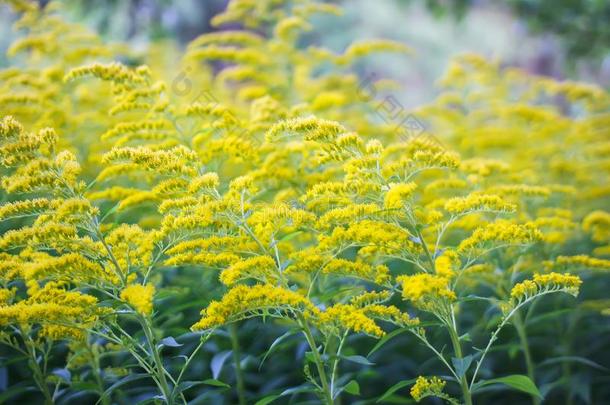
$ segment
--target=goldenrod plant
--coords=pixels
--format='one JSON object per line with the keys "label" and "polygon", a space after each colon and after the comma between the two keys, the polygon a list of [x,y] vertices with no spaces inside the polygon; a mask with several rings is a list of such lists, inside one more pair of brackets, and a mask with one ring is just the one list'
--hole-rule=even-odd
{"label": "goldenrod plant", "polygon": [[[0,341],[11,351],[3,352],[2,366],[10,372],[2,401],[41,403],[121,403],[134,400],[161,403],[342,403],[360,396],[369,403],[404,399],[410,395],[416,403],[430,396],[452,404],[490,403],[498,390],[508,389],[536,404],[565,392],[572,398],[573,359],[603,371],[604,366],[570,352],[533,355],[531,323],[570,319],[570,329],[582,318],[608,316],[610,303],[592,289],[591,295],[575,299],[588,283],[608,286],[610,243],[608,132],[610,99],[606,91],[591,85],[534,77],[475,55],[458,56],[441,82],[437,100],[414,111],[414,119],[427,122],[426,132],[399,131],[369,115],[376,92],[354,73],[359,60],[385,52],[411,57],[408,46],[388,40],[356,42],[339,54],[319,46],[302,47],[300,37],[314,29],[317,14],[342,15],[339,6],[311,1],[234,0],[213,21],[218,27],[237,23],[243,30],[226,29],[197,37],[185,49],[179,63],[165,64],[159,54],[172,51],[167,44],[154,44],[143,54],[120,44],[110,45],[80,26],[63,21],[58,3],[9,2],[22,16],[15,26],[24,35],[8,50],[14,65],[0,72],[0,163],[2,167]],[[275,361],[278,381],[267,385],[258,375],[274,376],[265,364]],[[538,364],[550,365],[558,365],[551,379],[538,373]],[[384,366],[381,390],[368,382]],[[293,353],[281,364],[282,349]],[[232,372],[222,367],[232,361]]]}

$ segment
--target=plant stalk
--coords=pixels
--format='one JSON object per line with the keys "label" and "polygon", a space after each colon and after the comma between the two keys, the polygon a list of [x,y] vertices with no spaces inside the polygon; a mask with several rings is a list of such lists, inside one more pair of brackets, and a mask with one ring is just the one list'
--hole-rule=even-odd
{"label": "plant stalk", "polygon": [[323,392],[324,403],[327,405],[333,405],[333,400],[326,373],[323,362],[314,339],[311,333],[311,331],[305,320],[300,316],[299,318],[302,329],[308,343],[312,351],[317,370],[320,378]]}
{"label": "plant stalk", "polygon": [[236,386],[239,405],[246,405],[245,385],[244,380],[243,371],[241,367],[241,352],[238,337],[238,333],[236,323],[229,324],[230,337],[232,345],[233,361],[234,359],[235,367],[236,378],[237,388]]}
{"label": "plant stalk", "polygon": [[[449,325],[449,332],[455,354],[458,359],[462,359],[463,355],[461,345],[459,341],[459,337],[457,332],[455,328],[451,325]],[[468,383],[465,374],[460,377],[459,381],[463,396],[464,403],[467,405],[473,405],[472,397]]]}
{"label": "plant stalk", "polygon": [[[534,364],[532,358],[526,331],[525,326],[522,319],[519,313],[516,313],[513,318],[513,323],[517,332],[521,345],[524,354],[526,365],[526,369],[528,377],[535,383],[535,369]],[[532,405],[540,405],[541,401],[537,396],[532,395]]]}
{"label": "plant stalk", "polygon": [[36,353],[33,343],[29,337],[28,339],[24,339],[26,348],[28,353],[30,357],[30,367],[33,373],[33,377],[39,388],[44,397],[44,401],[45,405],[51,405],[54,403],[53,398],[48,388],[46,381],[45,374],[38,363]]}
{"label": "plant stalk", "polygon": [[157,375],[157,379],[159,383],[159,387],[168,405],[173,405],[173,395],[166,378],[164,366],[158,349],[156,345],[152,330],[148,318],[139,316],[141,324],[149,346],[151,350],[155,364],[155,371]]}

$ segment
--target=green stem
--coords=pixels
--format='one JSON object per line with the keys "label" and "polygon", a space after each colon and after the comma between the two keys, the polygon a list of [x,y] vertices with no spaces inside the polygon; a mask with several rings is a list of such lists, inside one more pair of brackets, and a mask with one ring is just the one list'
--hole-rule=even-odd
{"label": "green stem", "polygon": [[431,271],[434,272],[435,266],[434,260],[431,253],[430,252],[421,232],[416,228],[415,227],[416,233],[416,234],[422,245],[428,260],[431,266]]}
{"label": "green stem", "polygon": [[[449,324],[448,327],[453,347],[456,357],[461,360],[463,356],[461,345],[459,341],[458,333],[455,324]],[[463,396],[463,399],[466,405],[472,405],[472,398],[469,386],[465,374],[460,377],[459,381]],[[452,315],[453,313],[453,307],[452,309]]]}
{"label": "green stem", "polygon": [[159,387],[168,405],[173,404],[173,400],[172,391],[169,386],[165,373],[165,369],[158,349],[156,345],[152,330],[150,325],[149,318],[138,316],[147,340],[147,342],[151,350],[155,364],[155,371],[157,375],[157,379],[159,383]]}
{"label": "green stem", "polygon": [[[571,343],[574,330],[578,323],[578,314],[572,314],[568,319],[568,327],[566,332],[563,337],[563,349],[566,354],[572,353],[571,347]],[[567,360],[562,363],[562,371],[565,381],[572,382],[572,376],[571,365]],[[566,402],[565,400],[566,405],[572,405],[574,401],[573,391],[571,389],[567,389]]]}
{"label": "green stem", "polygon": [[485,358],[491,347],[496,340],[499,333],[506,324],[519,310],[521,308],[536,298],[555,292],[560,291],[558,290],[548,289],[544,291],[536,294],[537,295],[530,296],[523,300],[518,303],[515,307],[511,309],[509,313],[503,317],[500,323],[492,334],[485,348],[481,353],[481,357],[477,362],[470,384],[470,389],[474,386],[478,372]]}
{"label": "green stem", "polygon": [[339,357],[341,354],[343,347],[344,344],[348,334],[348,331],[346,331],[341,338],[340,341],[336,354],[336,357],[333,364],[330,382],[330,388],[331,396],[334,395],[334,383],[336,379],[336,375],[338,370]]}
{"label": "green stem", "polygon": [[[513,318],[513,323],[517,332],[525,358],[527,374],[530,379],[535,383],[535,369],[530,350],[526,331],[524,323],[519,313],[516,313]],[[539,397],[532,395],[532,405],[538,405],[541,403]]]}
{"label": "green stem", "polygon": [[44,397],[44,401],[45,405],[53,405],[53,399],[46,382],[46,378],[44,373],[40,367],[37,360],[36,351],[34,343],[28,335],[28,339],[24,339],[26,348],[28,353],[30,357],[30,362],[29,360],[31,370],[32,370],[34,379]]}
{"label": "green stem", "polygon": [[333,405],[332,393],[329,386],[327,377],[323,362],[314,339],[310,329],[303,317],[299,315],[299,322],[302,328],[307,341],[312,351],[317,370],[320,378],[323,392],[323,400],[326,405]]}
{"label": "green stem", "polygon": [[236,324],[234,323],[229,325],[230,337],[232,346],[233,358],[235,364],[235,368],[237,388],[237,392],[239,405],[246,405],[245,385],[244,380],[243,372],[241,366],[241,352],[238,337],[238,332]]}
{"label": "green stem", "polygon": [[206,336],[201,338],[199,343],[192,353],[191,354],[187,359],[180,372],[176,380],[176,384],[174,388],[174,392],[178,387],[180,383],[184,374],[188,368],[190,364],[204,344],[208,339],[211,335],[212,334],[207,334]]}
{"label": "green stem", "polygon": [[103,380],[99,371],[100,369],[99,353],[96,347],[88,347],[88,350],[91,357],[91,363],[92,373],[98,386],[100,398],[99,399],[102,405],[110,405],[109,399],[105,394],[105,389]]}

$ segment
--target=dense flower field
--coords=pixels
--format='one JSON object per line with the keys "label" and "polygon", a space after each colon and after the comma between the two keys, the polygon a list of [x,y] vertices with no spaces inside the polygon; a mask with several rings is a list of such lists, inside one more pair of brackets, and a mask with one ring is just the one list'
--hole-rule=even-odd
{"label": "dense flower field", "polygon": [[301,46],[301,37],[315,33],[315,15],[341,15],[339,7],[314,1],[236,0],[212,20],[216,26],[239,23],[244,30],[227,29],[199,36],[184,51],[159,42],[142,54],[122,44],[108,44],[79,25],[66,22],[54,2],[41,9],[30,2],[8,1],[22,15],[15,28],[23,35],[9,50],[13,66],[0,71],[0,153],[2,200],[0,207],[0,331],[3,403],[257,403],[465,403],[601,403],[609,398],[608,363],[610,239],[610,158],[610,97],[605,90],[586,84],[535,77],[473,54],[456,58],[439,81],[440,94],[434,102],[407,113],[391,103],[391,80],[364,80],[355,73],[360,60],[388,52],[411,58],[408,46],[387,40],[355,42],[340,55],[318,46]]}

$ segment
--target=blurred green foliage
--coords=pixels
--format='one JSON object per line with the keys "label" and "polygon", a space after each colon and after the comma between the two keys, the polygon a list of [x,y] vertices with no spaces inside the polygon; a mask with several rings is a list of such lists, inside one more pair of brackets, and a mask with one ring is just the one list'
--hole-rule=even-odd
{"label": "blurred green foliage", "polygon": [[[559,37],[569,59],[577,58],[596,59],[605,57],[610,52],[610,1],[604,0],[519,0],[497,1],[457,0],[450,1],[444,0],[425,0],[426,6],[437,17],[451,16],[459,20],[463,18],[471,7],[483,6],[487,4],[508,7],[513,14],[524,21],[532,32],[538,34],[551,33]],[[403,3],[413,3],[420,0],[398,0]]]}

